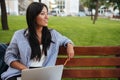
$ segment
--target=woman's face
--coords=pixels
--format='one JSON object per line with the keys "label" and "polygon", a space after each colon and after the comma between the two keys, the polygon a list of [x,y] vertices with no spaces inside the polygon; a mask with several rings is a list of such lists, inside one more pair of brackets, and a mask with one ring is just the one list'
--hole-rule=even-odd
{"label": "woman's face", "polygon": [[38,27],[48,26],[48,12],[46,8],[47,7],[43,7],[42,12],[41,10],[41,14],[40,12],[39,14],[36,18],[36,20]]}

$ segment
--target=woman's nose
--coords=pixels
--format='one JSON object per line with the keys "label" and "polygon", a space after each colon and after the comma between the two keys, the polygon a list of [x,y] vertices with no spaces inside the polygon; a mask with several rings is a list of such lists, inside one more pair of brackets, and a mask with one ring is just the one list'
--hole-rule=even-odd
{"label": "woman's nose", "polygon": [[47,18],[49,18],[48,14],[45,14],[45,18],[49,19]]}

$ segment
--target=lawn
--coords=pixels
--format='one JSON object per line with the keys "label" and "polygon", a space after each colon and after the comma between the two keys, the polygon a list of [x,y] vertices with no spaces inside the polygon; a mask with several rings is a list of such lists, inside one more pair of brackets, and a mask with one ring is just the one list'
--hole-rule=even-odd
{"label": "lawn", "polygon": [[[76,46],[116,46],[120,45],[120,21],[114,21],[107,18],[98,18],[96,24],[92,24],[90,17],[50,17],[49,20],[49,28],[51,28],[55,29],[61,33],[62,34],[68,37],[73,41]],[[10,41],[12,36],[16,30],[23,29],[27,28],[25,17],[26,16],[8,16],[8,18],[9,30],[2,30],[0,24],[0,43],[6,43]],[[110,79],[112,78],[108,79],[63,79],[66,80],[116,80],[115,79]]]}
{"label": "lawn", "polygon": [[[107,18],[98,18],[97,22],[95,23],[97,24],[92,24],[92,22],[90,18],[91,17],[49,17],[49,26],[48,24],[49,28],[57,29],[55,30],[59,31],[62,34],[68,37],[72,40],[73,40],[74,44],[78,46],[78,45],[81,46],[115,46],[120,45],[120,21],[114,21]],[[7,30],[1,30],[1,24],[0,27],[0,42],[1,42],[5,43],[10,41],[12,36],[16,30],[23,29],[27,28],[25,16],[8,16],[8,22],[10,30],[6,31]]]}

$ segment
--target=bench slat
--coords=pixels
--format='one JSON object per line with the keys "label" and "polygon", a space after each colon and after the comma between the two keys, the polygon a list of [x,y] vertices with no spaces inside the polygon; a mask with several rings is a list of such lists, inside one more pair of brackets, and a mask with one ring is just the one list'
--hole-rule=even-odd
{"label": "bench slat", "polygon": [[80,69],[82,70],[78,69],[80,70],[74,69],[69,70],[71,69],[68,70],[65,70],[64,68],[63,75],[62,77],[65,78],[116,78],[120,77],[120,69],[91,69],[93,70],[87,69]]}
{"label": "bench slat", "polygon": [[[68,62],[66,65],[67,66],[120,66],[120,57],[116,58],[74,58],[69,61]],[[58,58],[57,61],[56,65],[57,64],[64,64],[64,63],[66,59],[67,58]]]}
{"label": "bench slat", "polygon": [[[92,56],[96,55],[94,56],[99,55],[120,55],[120,46],[108,46],[98,47],[100,46],[96,47],[98,46],[94,47],[96,46],[92,47],[93,46],[87,47],[88,46],[84,47],[82,47],[78,46],[80,47],[75,46],[74,49],[75,51],[75,55],[94,55]],[[66,55],[66,49],[64,47],[60,47],[60,51],[59,49],[60,56],[62,53],[62,55]]]}

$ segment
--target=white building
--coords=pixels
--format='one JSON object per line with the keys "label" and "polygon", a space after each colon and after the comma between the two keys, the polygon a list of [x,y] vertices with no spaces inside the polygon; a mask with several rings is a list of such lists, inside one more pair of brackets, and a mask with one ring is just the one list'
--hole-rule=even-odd
{"label": "white building", "polygon": [[17,15],[22,14],[20,10],[20,8],[24,10],[23,12],[22,10],[23,14],[25,14],[27,6],[32,2],[35,1],[33,2],[38,2],[38,0],[5,0],[7,13],[10,15]]}
{"label": "white building", "polygon": [[19,15],[18,10],[19,9],[18,6],[18,0],[5,0],[6,4],[6,9],[8,14],[13,15]]}
{"label": "white building", "polygon": [[65,11],[67,15],[74,15],[79,13],[79,0],[65,0]]}
{"label": "white building", "polygon": [[[65,12],[67,16],[68,15],[75,15],[79,13],[79,0],[42,0],[42,2],[46,4],[50,9],[51,10],[50,6],[55,5],[53,6],[57,5],[57,7],[56,8],[61,10],[59,11],[61,12]],[[56,7],[52,7],[54,8]],[[50,5],[50,3],[51,3],[51,4]]]}
{"label": "white building", "polygon": [[[78,14],[79,10],[79,0],[42,0],[40,1],[44,3],[48,6],[49,10],[53,9],[50,7],[55,7],[59,9],[60,9],[61,12],[65,11],[64,12],[68,15],[73,15]],[[26,11],[27,6],[32,2],[37,2],[40,0],[5,0],[6,4],[7,13],[11,15],[18,15],[23,13],[21,12],[25,13]],[[22,12],[20,11],[22,8]]]}

